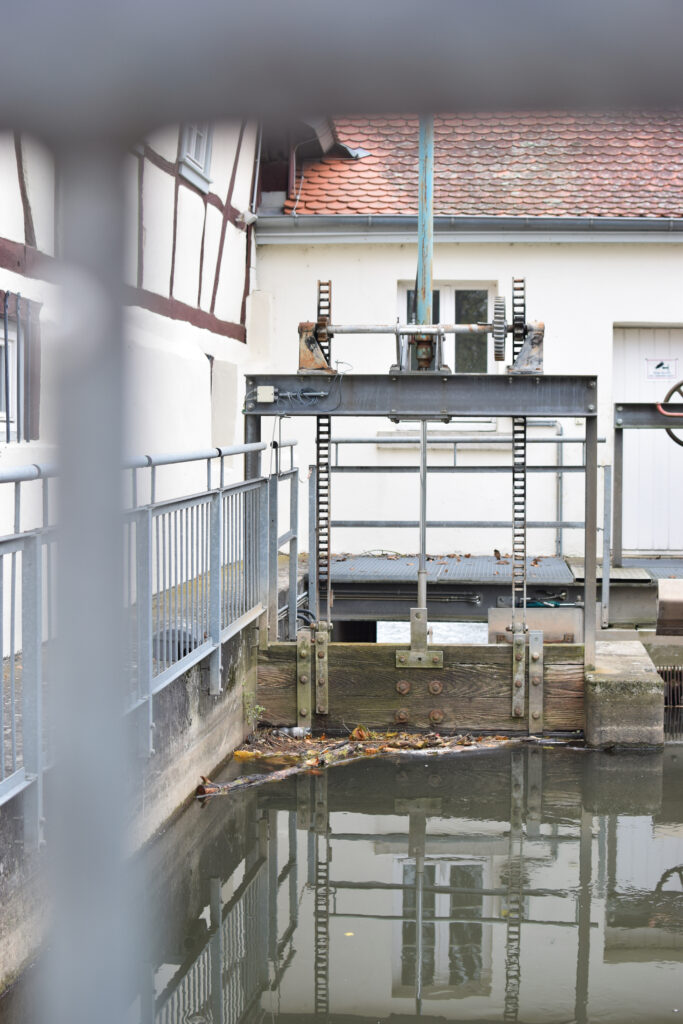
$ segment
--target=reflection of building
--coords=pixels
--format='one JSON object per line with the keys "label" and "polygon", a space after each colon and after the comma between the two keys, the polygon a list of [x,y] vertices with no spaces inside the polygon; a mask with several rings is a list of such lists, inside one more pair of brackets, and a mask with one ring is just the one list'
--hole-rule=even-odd
{"label": "reflection of building", "polygon": [[310,1024],[429,1019],[622,1021],[626,1005],[633,1021],[659,1020],[675,1003],[683,927],[680,875],[670,869],[682,863],[681,769],[673,754],[635,757],[527,750],[397,766],[380,760],[293,780],[193,809],[163,839],[157,859],[153,946],[135,1010],[144,1024]]}

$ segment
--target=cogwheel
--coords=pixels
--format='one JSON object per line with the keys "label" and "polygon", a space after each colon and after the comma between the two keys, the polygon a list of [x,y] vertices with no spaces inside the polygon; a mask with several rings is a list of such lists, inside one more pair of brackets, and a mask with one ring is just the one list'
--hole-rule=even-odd
{"label": "cogwheel", "polygon": [[505,347],[507,331],[505,304],[505,300],[503,296],[499,296],[494,299],[493,333],[494,347],[494,357],[496,361],[503,361],[505,358]]}
{"label": "cogwheel", "polygon": [[523,342],[527,332],[526,313],[525,278],[512,278],[512,323],[513,345],[513,362],[517,357],[522,347]]}

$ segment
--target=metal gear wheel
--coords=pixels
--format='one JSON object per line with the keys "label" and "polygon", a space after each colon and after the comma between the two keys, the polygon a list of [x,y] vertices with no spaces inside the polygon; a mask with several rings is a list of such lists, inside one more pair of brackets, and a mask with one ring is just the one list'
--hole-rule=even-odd
{"label": "metal gear wheel", "polygon": [[493,331],[492,332],[494,344],[494,357],[496,361],[503,361],[505,358],[505,347],[507,331],[505,304],[505,300],[503,296],[499,296],[494,299]]}

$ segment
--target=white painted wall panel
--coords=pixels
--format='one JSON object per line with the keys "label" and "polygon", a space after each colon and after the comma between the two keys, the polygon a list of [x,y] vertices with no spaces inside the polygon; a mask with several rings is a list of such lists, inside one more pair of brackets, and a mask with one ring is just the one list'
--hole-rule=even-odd
{"label": "white painted wall panel", "polygon": [[246,211],[250,204],[253,179],[254,163],[258,129],[256,124],[251,122],[245,128],[236,175],[232,203],[240,211]]}
{"label": "white painted wall panel", "polygon": [[25,178],[36,237],[36,245],[39,250],[50,255],[54,254],[54,192],[55,188],[54,163],[51,153],[37,141],[23,134],[22,145]]}
{"label": "white painted wall panel", "polygon": [[173,232],[175,179],[146,160],[144,168],[143,189],[143,288],[165,296],[169,296]]}
{"label": "white painted wall panel", "polygon": [[188,188],[180,187],[178,197],[177,230],[173,293],[175,298],[192,306],[196,306],[198,301],[199,277],[199,270],[205,207],[203,200]]}
{"label": "white painted wall panel", "polygon": [[0,133],[0,237],[9,239],[23,244],[25,240],[23,208],[21,199],[13,134],[8,132]]}
{"label": "white painted wall panel", "polygon": [[124,160],[123,172],[125,196],[124,278],[125,283],[135,286],[137,282],[138,262],[139,208],[139,172],[140,158],[129,153]]}
{"label": "white painted wall panel", "polygon": [[246,263],[246,232],[238,230],[232,224],[227,224],[214,314],[221,319],[239,324],[244,286]]}
{"label": "white painted wall panel", "polygon": [[165,159],[171,162],[176,162],[178,151],[179,126],[175,125],[170,125],[152,132],[146,139],[148,146]]}
{"label": "white painted wall panel", "polygon": [[210,174],[212,180],[211,191],[215,192],[225,202],[235,160],[240,130],[240,121],[218,123],[214,125]]}
{"label": "white painted wall panel", "polygon": [[208,311],[211,304],[220,239],[222,222],[223,218],[221,212],[214,207],[209,205],[206,211],[206,225],[204,241],[204,254],[200,303],[201,308]]}

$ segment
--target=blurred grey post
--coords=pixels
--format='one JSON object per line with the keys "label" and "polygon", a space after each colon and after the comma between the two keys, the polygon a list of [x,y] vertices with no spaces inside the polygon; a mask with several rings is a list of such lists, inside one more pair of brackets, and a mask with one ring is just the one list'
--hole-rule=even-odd
{"label": "blurred grey post", "polygon": [[123,406],[122,269],[123,203],[120,154],[114,145],[71,141],[58,155],[62,235],[62,328],[59,389],[60,482],[59,487],[58,645],[53,668],[58,718],[55,812],[48,819],[55,911],[46,982],[44,1019],[53,1024],[120,1024],[131,989],[125,982],[124,941],[130,942],[123,877],[126,820],[125,807],[126,766],[123,750],[123,544],[121,479]]}

